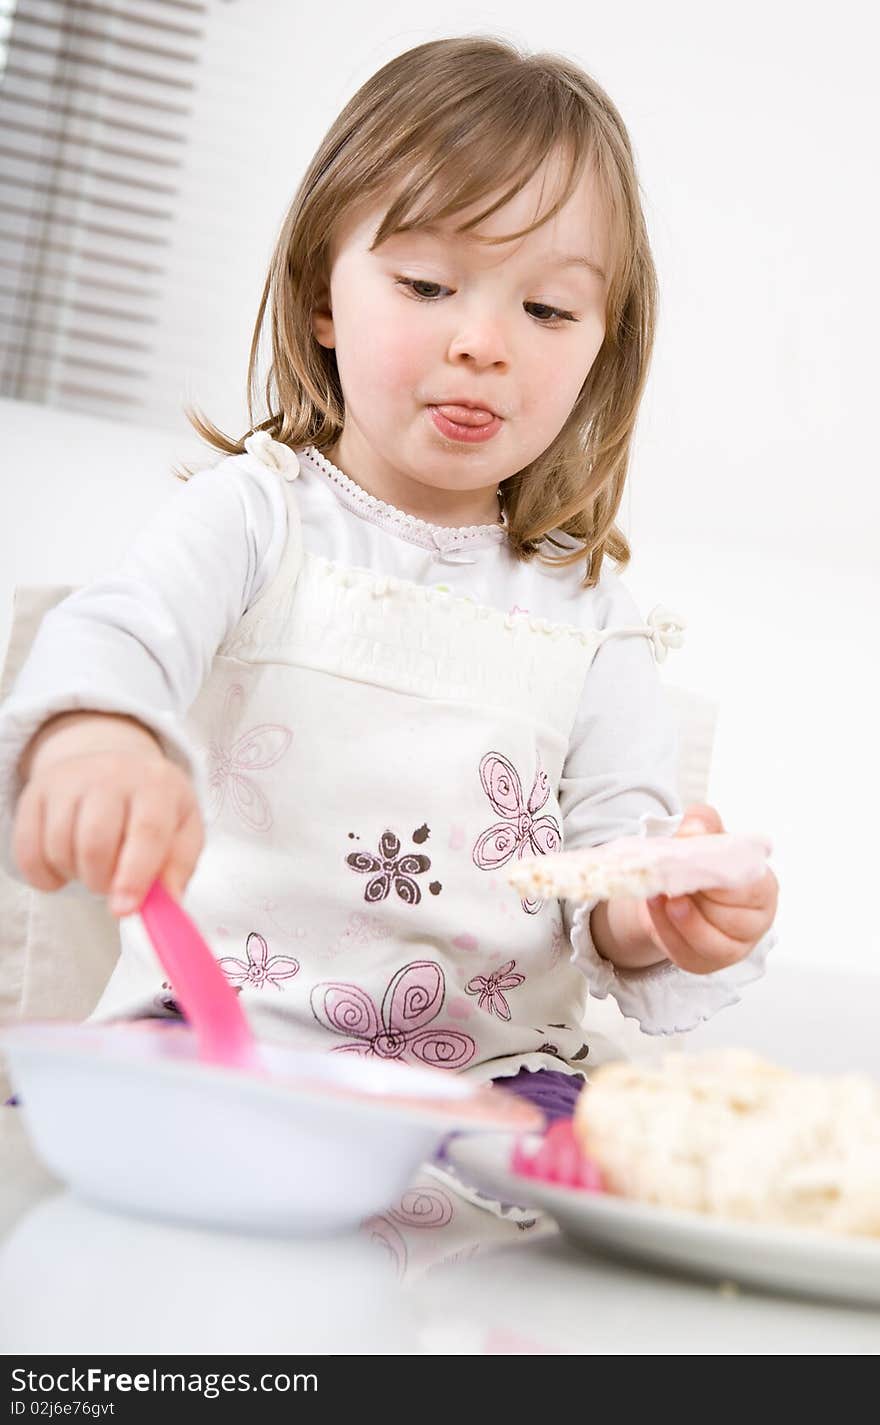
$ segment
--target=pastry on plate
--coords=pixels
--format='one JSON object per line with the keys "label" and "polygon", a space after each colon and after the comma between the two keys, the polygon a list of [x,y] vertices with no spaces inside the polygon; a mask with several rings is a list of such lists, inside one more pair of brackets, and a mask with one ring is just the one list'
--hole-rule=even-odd
{"label": "pastry on plate", "polygon": [[781,1224],[880,1237],[880,1085],[865,1075],[820,1076],[795,1073],[746,1050],[670,1054],[654,1065],[616,1062],[599,1067],[578,1100],[573,1125],[580,1148],[598,1166],[606,1191],[643,1202],[754,1223]]}

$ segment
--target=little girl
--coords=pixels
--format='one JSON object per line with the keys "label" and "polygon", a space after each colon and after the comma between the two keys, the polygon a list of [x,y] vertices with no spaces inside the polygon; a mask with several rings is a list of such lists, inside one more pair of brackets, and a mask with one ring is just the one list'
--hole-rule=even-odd
{"label": "little girl", "polygon": [[[185,900],[260,1035],[327,1051],[374,1055],[522,1085],[553,1114],[569,1108],[601,1046],[589,1029],[587,997],[611,995],[652,1034],[685,1030],[736,998],[736,987],[759,975],[771,940],[777,888],[773,873],[739,892],[695,894],[675,906],[629,899],[583,906],[522,900],[505,879],[512,859],[634,836],[723,829],[714,809],[696,806],[684,827],[676,787],[676,739],[654,664],[680,639],[677,623],[660,609],[645,622],[608,561],[625,566],[629,546],[615,525],[654,334],[655,280],[627,132],[609,97],[568,59],[524,55],[496,38],[463,38],[425,43],[387,63],[348,103],[313,158],[280,230],[257,319],[248,377],[250,432],[233,440],[192,412],[190,420],[225,458],[189,478],[138,537],[118,570],[67,598],[44,618],[31,654],[0,714],[0,788],[8,869],[44,891],[78,879],[120,914],[121,958],[92,1019],[180,1016],[135,910],[156,875]],[[267,418],[253,421],[260,333],[268,315]]]}

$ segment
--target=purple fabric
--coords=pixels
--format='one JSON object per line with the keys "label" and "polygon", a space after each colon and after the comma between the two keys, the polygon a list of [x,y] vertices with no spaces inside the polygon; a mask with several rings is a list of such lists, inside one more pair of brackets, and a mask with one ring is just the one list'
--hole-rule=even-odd
{"label": "purple fabric", "polygon": [[561,1118],[571,1118],[580,1093],[585,1085],[585,1079],[578,1075],[547,1069],[530,1070],[522,1067],[515,1076],[500,1077],[493,1080],[493,1084],[526,1100],[541,1109],[549,1125]]}
{"label": "purple fabric", "polygon": [[[548,1126],[558,1120],[572,1117],[578,1096],[587,1082],[579,1075],[546,1069],[530,1070],[522,1067],[516,1075],[499,1077],[491,1081],[493,1085],[524,1099],[538,1107],[543,1113]],[[460,1133],[454,1132],[445,1136],[434,1155],[433,1161],[441,1166],[449,1166],[448,1146]]]}

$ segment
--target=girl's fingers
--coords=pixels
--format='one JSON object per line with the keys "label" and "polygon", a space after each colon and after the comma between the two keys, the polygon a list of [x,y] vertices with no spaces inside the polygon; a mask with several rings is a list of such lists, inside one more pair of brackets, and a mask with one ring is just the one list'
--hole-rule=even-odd
{"label": "girl's fingers", "polygon": [[115,914],[127,914],[137,910],[166,861],[173,834],[175,818],[174,810],[167,799],[160,799],[154,794],[139,796],[131,807],[120,854],[110,892],[110,911]]}
{"label": "girl's fingers", "polygon": [[42,891],[53,892],[76,878],[97,894],[123,892],[121,902],[110,907],[115,914],[127,914],[137,909],[155,878],[168,866],[177,888],[183,891],[204,845],[204,833],[191,782],[185,774],[164,760],[136,758],[121,764],[117,756],[97,755],[73,759],[26,783],[18,799],[10,846],[15,865],[27,882]]}
{"label": "girl's fingers", "polygon": [[696,893],[692,898],[699,912],[708,923],[733,940],[753,944],[757,941],[775,917],[775,876],[772,884],[766,885],[758,895],[752,888],[743,888],[744,893],[738,902],[719,902],[709,893]]}
{"label": "girl's fingers", "polygon": [[737,942],[707,923],[694,906],[688,903],[688,912],[684,920],[676,923],[671,920],[666,909],[666,897],[649,899],[646,903],[655,933],[669,959],[681,968],[696,974],[710,973],[733,964],[744,957],[744,942]]}
{"label": "girl's fingers", "polygon": [[168,892],[177,899],[181,899],[194,870],[204,845],[204,833],[201,818],[197,807],[194,803],[185,815],[176,833],[172,853],[161,873],[161,878]]}
{"label": "girl's fingers", "polygon": [[59,878],[59,884],[64,884],[76,876],[76,862],[74,837],[76,821],[81,798],[77,795],[63,795],[44,802],[42,842],[43,857],[49,870]]}
{"label": "girl's fingers", "polygon": [[60,888],[65,881],[47,864],[44,853],[44,817],[45,807],[43,795],[32,786],[26,786],[18,801],[11,845],[12,855],[19,870],[29,883],[41,891],[51,892]]}
{"label": "girl's fingers", "polygon": [[105,790],[85,796],[81,804],[75,830],[76,876],[94,893],[105,893],[109,886],[119,854],[126,823],[126,802],[122,795]]}
{"label": "girl's fingers", "polygon": [[723,822],[717,810],[709,804],[701,803],[694,803],[688,805],[684,812],[683,818],[675,835],[679,836],[713,834],[723,831]]}
{"label": "girl's fingers", "polygon": [[740,907],[746,909],[765,909],[775,905],[778,892],[778,883],[775,874],[768,868],[762,877],[748,885],[731,888],[711,888],[697,893],[697,899],[708,906],[723,907]]}

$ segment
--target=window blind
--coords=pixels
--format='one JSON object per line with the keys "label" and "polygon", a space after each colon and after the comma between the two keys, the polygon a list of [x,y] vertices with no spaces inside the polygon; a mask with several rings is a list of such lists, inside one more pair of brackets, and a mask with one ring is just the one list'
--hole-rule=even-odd
{"label": "window blind", "polygon": [[122,419],[142,419],[151,406],[149,380],[157,361],[156,327],[180,196],[183,164],[205,36],[206,3],[189,0],[0,0],[0,394],[17,399],[61,405]]}

